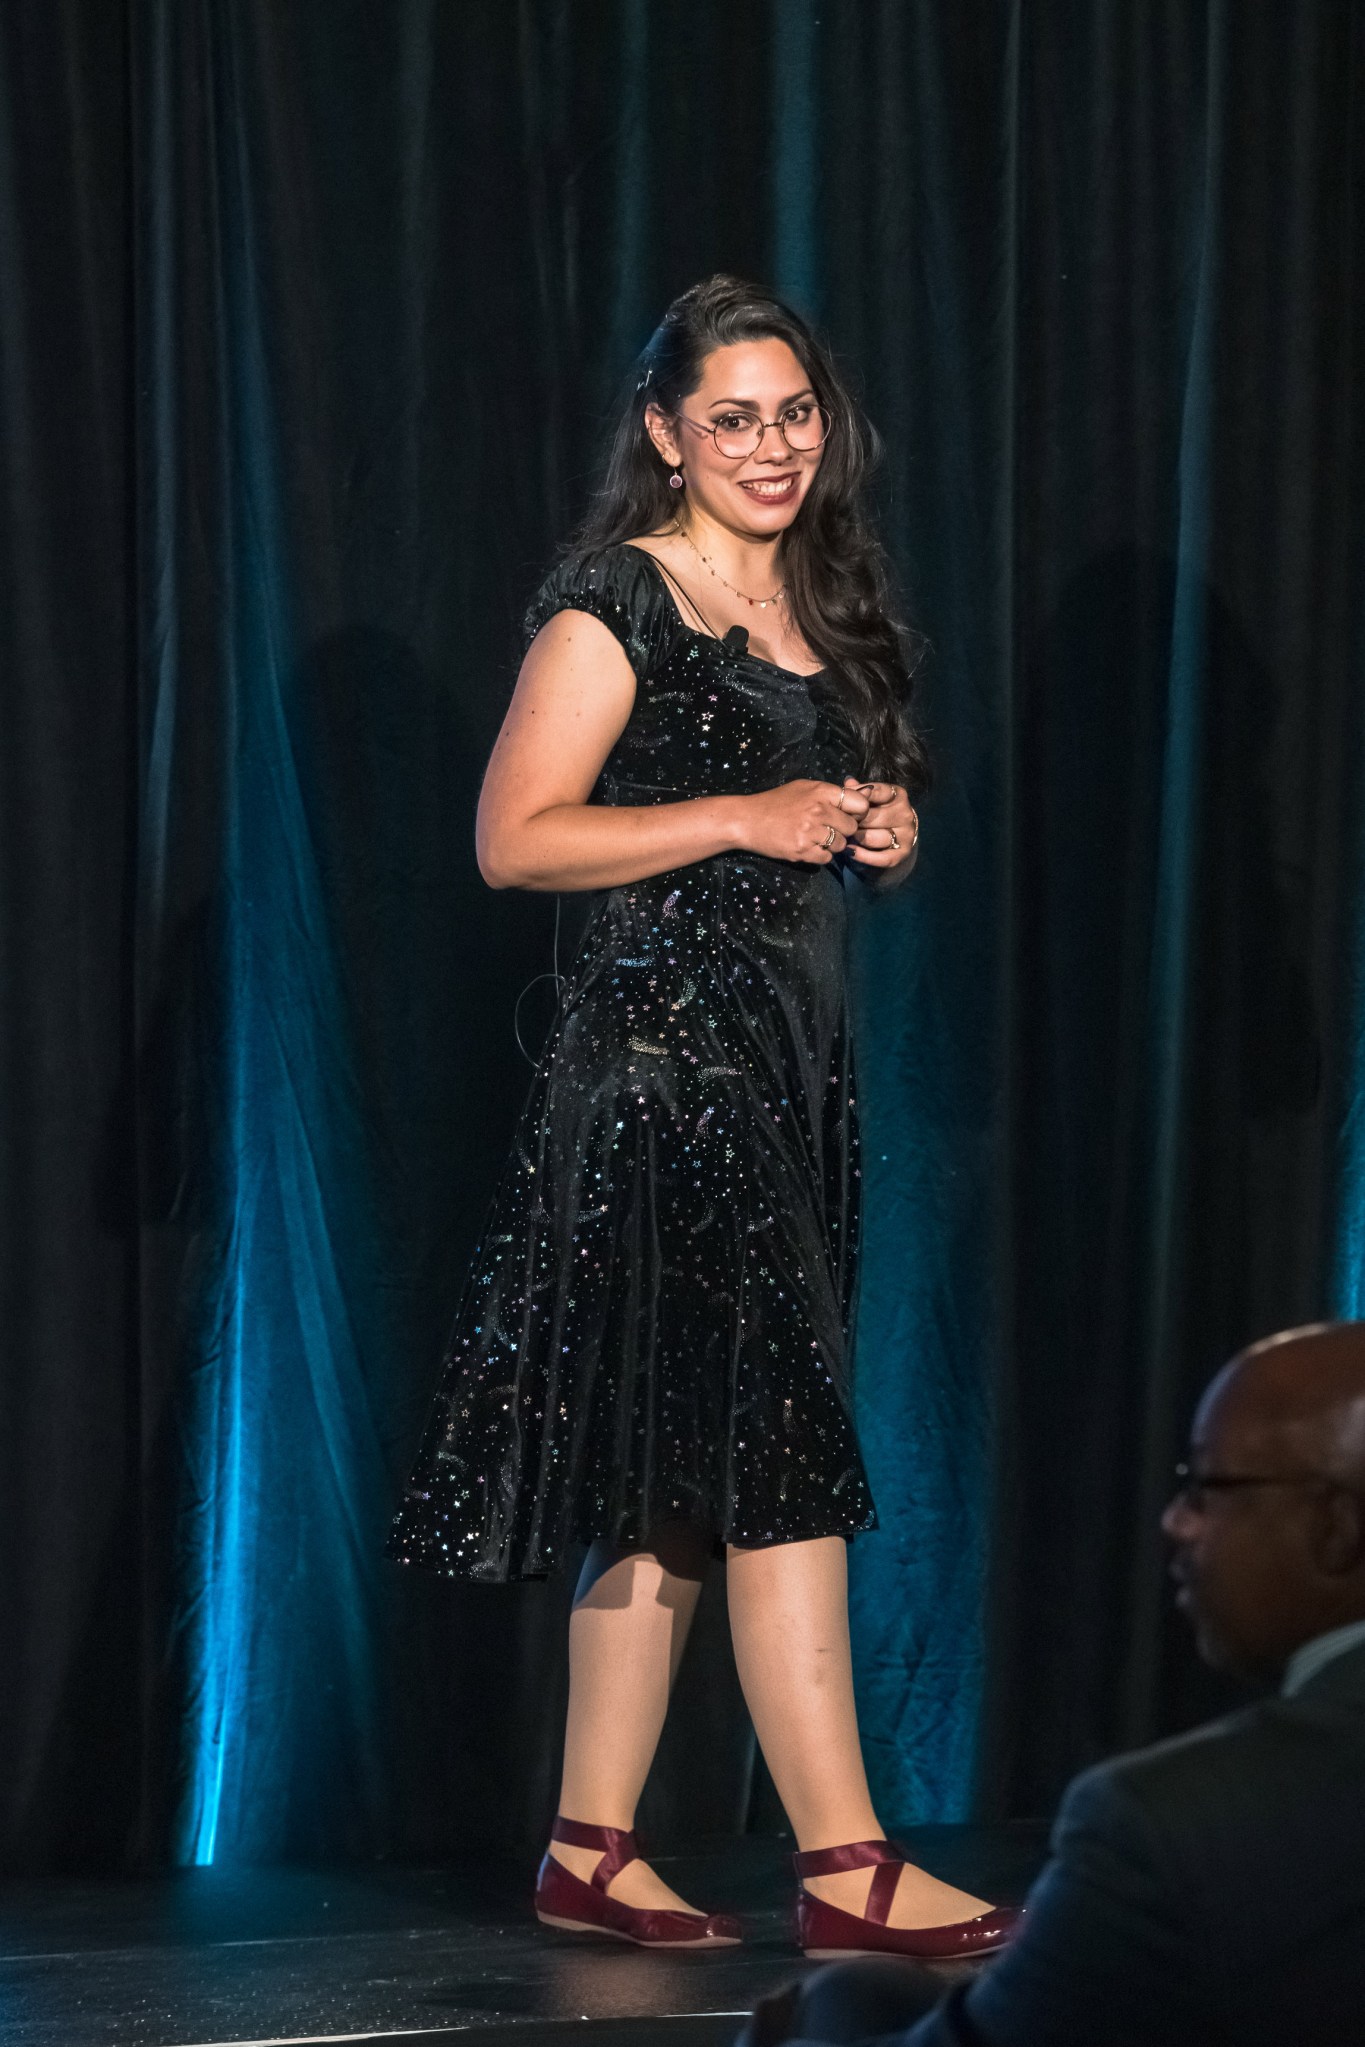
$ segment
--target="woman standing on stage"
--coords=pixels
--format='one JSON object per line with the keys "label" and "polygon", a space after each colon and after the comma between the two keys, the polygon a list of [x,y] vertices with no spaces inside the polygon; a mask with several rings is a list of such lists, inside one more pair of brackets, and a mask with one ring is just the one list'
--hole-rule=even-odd
{"label": "woman standing on stage", "polygon": [[457,1312],[434,1407],[389,1548],[401,1561],[487,1581],[546,1575],[575,1543],[589,1544],[569,1628],[570,1690],[560,1810],[535,1893],[542,1920],[655,1945],[719,1947],[739,1938],[737,1921],[694,1911],[637,1855],[631,1829],[709,1557],[723,1549],[737,1667],[760,1745],[798,1843],[800,1939],[809,1953],[879,1949],[942,1958],[1000,1946],[1015,1917],[934,1879],[884,1842],[870,1800],[856,1727],[847,1617],[846,1540],[876,1521],[850,1414],[849,1360],[859,1209],[856,1114],[843,965],[846,890],[901,878],[914,862],[925,755],[905,715],[910,685],[900,637],[886,611],[883,557],[859,503],[873,440],[826,352],[795,313],[753,286],[716,276],[674,301],[644,352],[585,531],[529,607],[526,657],[484,781],[476,829],[480,869],[493,887],[599,891]]}

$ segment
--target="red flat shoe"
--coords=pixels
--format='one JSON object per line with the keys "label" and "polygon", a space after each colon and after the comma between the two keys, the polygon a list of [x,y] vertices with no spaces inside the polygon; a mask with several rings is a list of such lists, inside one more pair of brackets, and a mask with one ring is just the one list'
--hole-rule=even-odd
{"label": "red flat shoe", "polygon": [[555,1928],[621,1939],[646,1947],[710,1949],[740,1944],[742,1936],[739,1920],[724,1914],[704,1915],[676,1909],[633,1908],[607,1896],[607,1886],[640,1852],[635,1832],[595,1826],[556,1816],[550,1838],[575,1846],[603,1851],[590,1883],[583,1881],[547,1852],[540,1865],[534,1899],[535,1914],[541,1923]]}
{"label": "red flat shoe", "polygon": [[833,1906],[800,1888],[797,1910],[797,1938],[808,1958],[833,1960],[849,1954],[895,1954],[923,1961],[959,1960],[992,1953],[1004,1946],[1017,1928],[1023,1912],[1009,1908],[996,1908],[969,1920],[922,1928],[891,1927],[887,1923],[901,1868],[911,1859],[895,1844],[881,1839],[797,1853],[793,1857],[798,1878],[828,1875],[875,1866],[864,1915],[853,1914]]}

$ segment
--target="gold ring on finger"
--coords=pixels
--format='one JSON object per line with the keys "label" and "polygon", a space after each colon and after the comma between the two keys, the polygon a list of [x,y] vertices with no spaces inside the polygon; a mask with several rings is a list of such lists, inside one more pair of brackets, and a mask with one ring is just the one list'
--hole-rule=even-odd
{"label": "gold ring on finger", "polygon": [[831,823],[827,828],[827,832],[823,843],[824,849],[831,849],[837,835],[836,829]]}
{"label": "gold ring on finger", "polygon": [[893,849],[899,849],[900,845],[900,840],[894,827],[889,827],[890,831],[891,843]]}

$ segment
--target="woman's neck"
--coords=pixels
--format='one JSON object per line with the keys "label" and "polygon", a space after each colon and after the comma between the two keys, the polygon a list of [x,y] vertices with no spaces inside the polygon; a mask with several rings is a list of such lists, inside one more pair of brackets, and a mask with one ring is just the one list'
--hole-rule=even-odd
{"label": "woman's neck", "polygon": [[750,598],[766,599],[776,592],[783,580],[780,533],[771,537],[744,536],[712,519],[693,504],[679,522],[681,532],[720,577]]}

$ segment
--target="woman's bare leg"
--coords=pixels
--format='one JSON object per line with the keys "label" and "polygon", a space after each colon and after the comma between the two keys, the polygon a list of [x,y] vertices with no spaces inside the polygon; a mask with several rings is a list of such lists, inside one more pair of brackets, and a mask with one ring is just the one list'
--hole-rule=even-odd
{"label": "woman's bare leg", "polygon": [[[852,1679],[847,1596],[847,1544],[839,1536],[750,1548],[730,1547],[727,1578],[730,1619],[740,1679],[763,1753],[800,1849],[808,1850],[882,1837],[883,1830],[873,1809],[860,1748]],[[989,1904],[910,1865],[902,1872],[889,1920],[892,1925],[921,1927],[963,1920],[990,1909]],[[806,1888],[831,1904],[856,1914],[864,1911],[872,1870],[807,1879]]]}
{"label": "woman's bare leg", "polygon": [[[601,1542],[591,1548],[579,1580],[569,1630],[570,1689],[559,1813],[593,1825],[630,1829],[663,1726],[670,1693],[696,1607],[710,1552],[709,1541],[683,1525],[663,1528],[645,1549],[625,1551]],[[642,1861],[623,1869],[610,1886],[611,1897],[638,1908],[690,1908]],[[555,1841],[550,1852],[576,1875],[589,1880],[601,1853]]]}

